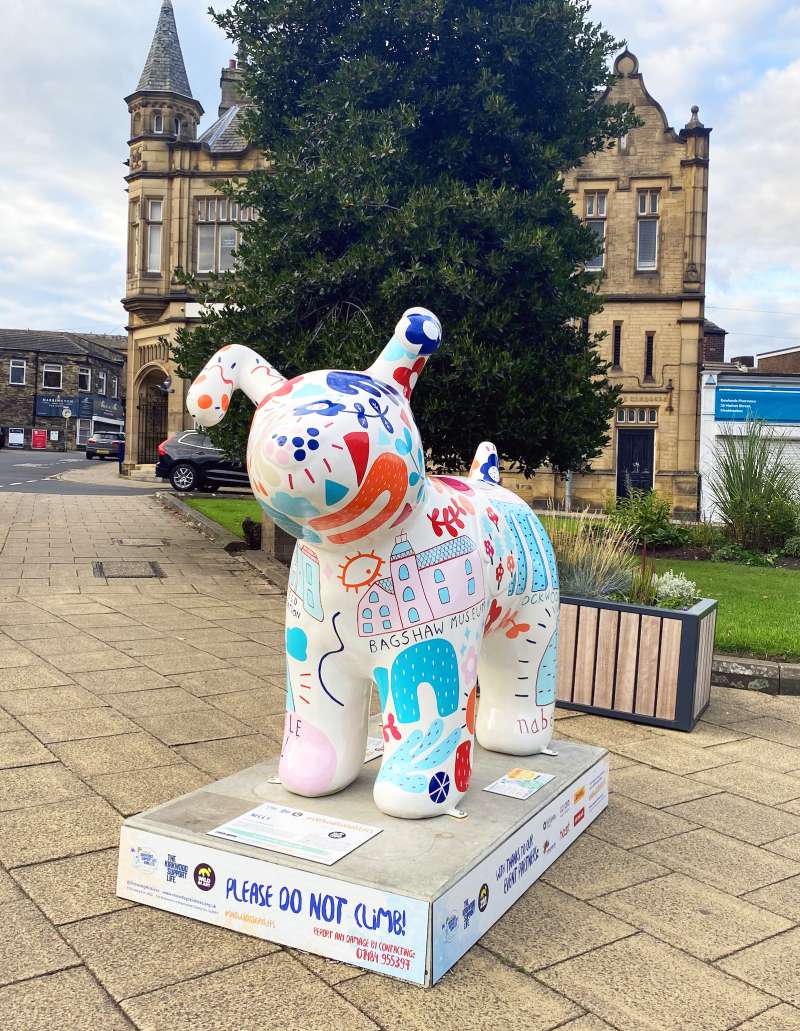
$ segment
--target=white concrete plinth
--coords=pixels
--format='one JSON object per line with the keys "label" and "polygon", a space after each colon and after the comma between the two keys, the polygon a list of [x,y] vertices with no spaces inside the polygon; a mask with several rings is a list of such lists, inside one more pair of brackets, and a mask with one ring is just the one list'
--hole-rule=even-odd
{"label": "white concrete plinth", "polygon": [[[427,986],[434,984],[544,872],[608,805],[608,763],[606,750],[559,739],[557,756],[512,757],[477,749],[471,786],[462,803],[467,818],[442,817],[417,821],[394,819],[377,810],[372,800],[372,787],[380,762],[366,763],[358,780],[339,795],[310,799],[294,796],[275,783],[276,763],[262,763],[125,821],[122,827],[117,892],[120,897]],[[380,828],[382,832],[331,866],[212,836],[208,832],[266,802]],[[483,788],[517,766],[555,775],[553,780],[525,801],[487,792]]]}

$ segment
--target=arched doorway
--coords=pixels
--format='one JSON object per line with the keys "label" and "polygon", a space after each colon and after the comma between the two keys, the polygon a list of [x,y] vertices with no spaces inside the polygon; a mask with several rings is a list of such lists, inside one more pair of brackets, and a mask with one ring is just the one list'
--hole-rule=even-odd
{"label": "arched doorway", "polygon": [[163,386],[167,376],[162,369],[152,368],[140,383],[138,393],[138,424],[136,460],[140,464],[154,464],[157,459],[157,448],[167,435],[167,418],[168,396]]}

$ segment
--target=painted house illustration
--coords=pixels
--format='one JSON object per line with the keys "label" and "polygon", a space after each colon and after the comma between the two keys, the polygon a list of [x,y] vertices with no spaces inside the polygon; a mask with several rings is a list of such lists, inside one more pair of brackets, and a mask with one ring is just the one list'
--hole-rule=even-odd
{"label": "painted house illustration", "polygon": [[320,574],[319,561],[315,553],[304,545],[300,545],[295,552],[290,570],[289,589],[296,597],[295,602],[299,599],[306,613],[321,622],[324,617],[321,601]]}
{"label": "painted house illustration", "polygon": [[389,575],[374,582],[360,598],[358,608],[358,631],[360,636],[372,636],[408,628],[463,611],[484,599],[483,574],[475,544],[469,536],[459,536],[416,554],[404,533],[398,536],[390,557]]}

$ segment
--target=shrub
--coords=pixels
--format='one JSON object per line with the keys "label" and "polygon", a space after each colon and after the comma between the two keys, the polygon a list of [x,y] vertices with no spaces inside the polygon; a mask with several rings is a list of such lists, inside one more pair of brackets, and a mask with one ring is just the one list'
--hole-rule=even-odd
{"label": "shrub", "polygon": [[625,600],[633,604],[652,606],[657,603],[657,584],[658,578],[653,563],[642,562],[633,572]]}
{"label": "shrub", "polygon": [[553,545],[558,567],[561,589],[564,594],[582,597],[603,598],[625,593],[629,587],[634,561],[633,555],[634,543],[624,530],[608,520],[598,521],[585,512],[574,516],[552,511],[542,518]]}
{"label": "shrub", "polygon": [[780,544],[796,532],[800,475],[784,458],[785,444],[772,427],[758,420],[747,422],[744,434],[724,433],[717,439],[717,465],[709,477],[709,490],[717,515],[724,525],[728,538],[740,548],[751,550],[768,548]]}
{"label": "shrub", "polygon": [[670,570],[656,577],[656,596],[659,605],[672,608],[688,608],[698,599],[699,595],[697,584],[682,574],[677,574]]}
{"label": "shrub", "polygon": [[694,548],[712,550],[722,545],[724,541],[724,534],[720,527],[708,521],[704,520],[694,524],[690,524],[684,528],[687,532],[688,544]]}
{"label": "shrub", "polygon": [[681,547],[688,543],[689,537],[686,528],[672,523],[670,519],[670,507],[668,502],[655,490],[647,491],[630,489],[627,497],[618,500],[615,508],[609,515],[610,520],[626,532],[639,546],[660,548]]}
{"label": "shrub", "polygon": [[800,535],[796,535],[788,538],[785,543],[782,550],[782,554],[787,557],[800,558]]}
{"label": "shrub", "polygon": [[732,562],[752,566],[769,566],[774,565],[775,557],[773,553],[754,552],[731,543],[721,546],[713,552],[711,557],[713,561],[726,562]]}

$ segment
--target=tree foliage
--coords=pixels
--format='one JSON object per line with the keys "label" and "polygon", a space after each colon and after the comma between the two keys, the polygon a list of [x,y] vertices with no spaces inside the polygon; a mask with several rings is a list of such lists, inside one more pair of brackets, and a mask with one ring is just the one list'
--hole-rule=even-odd
{"label": "tree foliage", "polygon": [[[604,102],[602,92],[610,81],[606,60],[620,45],[587,17],[589,4],[578,0],[238,0],[214,18],[244,50],[244,88],[253,101],[246,124],[250,137],[269,154],[269,171],[254,174],[236,189],[240,203],[256,205],[261,217],[244,231],[236,274],[194,285],[204,301],[220,304],[193,331],[182,331],[174,352],[181,375],[192,376],[224,341],[250,344],[289,377],[312,368],[364,368],[375,358],[405,307],[423,304],[437,313],[444,327],[444,343],[415,389],[414,410],[434,464],[451,468],[468,464],[480,439],[494,440],[502,457],[529,474],[545,461],[561,470],[581,468],[603,448],[617,395],[582,320],[601,308],[593,277],[580,269],[596,250],[596,240],[576,217],[561,177],[586,155],[608,146],[634,122],[629,108]],[[242,450],[250,411],[240,398],[216,433],[229,452]]]}

